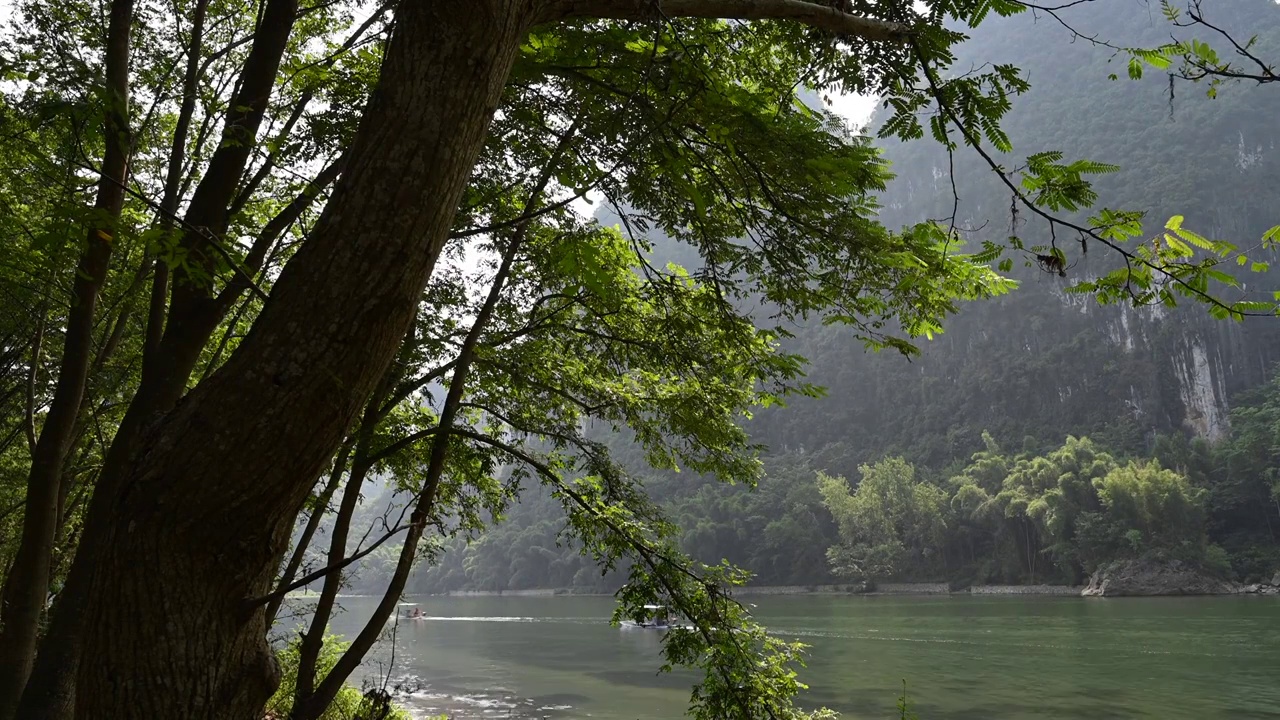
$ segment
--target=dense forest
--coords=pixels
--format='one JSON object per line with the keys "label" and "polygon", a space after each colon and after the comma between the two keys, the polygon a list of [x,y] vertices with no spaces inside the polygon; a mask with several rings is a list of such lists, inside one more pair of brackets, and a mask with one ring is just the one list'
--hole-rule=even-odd
{"label": "dense forest", "polygon": [[[661,635],[662,667],[697,670],[688,710],[694,718],[830,719],[795,703],[802,643],[767,631],[732,595],[736,585],[923,579],[953,582],[1072,583],[1113,560],[1164,558],[1244,581],[1277,569],[1280,291],[1269,263],[1280,240],[1271,200],[1278,160],[1267,126],[1280,106],[1268,57],[1280,57],[1280,11],[1272,1],[1205,3],[1075,2],[1054,10],[1021,0],[426,0],[370,3],[365,0],[12,0],[0,37],[0,719],[385,720],[399,716],[387,687],[350,685],[408,593],[548,587],[616,591],[615,621],[662,602],[689,622]],[[883,106],[865,129],[822,107],[834,93],[876,96]],[[328,631],[346,591],[370,592],[368,615],[339,640]]]}
{"label": "dense forest", "polygon": [[[729,487],[687,472],[652,474],[622,436],[603,438],[645,478],[646,486],[680,529],[682,547],[704,562],[728,561],[753,572],[752,583],[807,586],[865,577],[980,583],[1077,583],[1109,560],[1157,551],[1188,557],[1239,580],[1269,579],[1280,566],[1280,459],[1271,440],[1280,388],[1271,381],[1280,358],[1280,327],[1264,319],[1222,324],[1198,310],[1104,306],[1064,290],[1078,278],[1102,275],[1115,259],[1097,252],[1073,255],[1066,279],[1019,262],[1012,271],[1022,284],[1014,293],[968,305],[910,362],[893,353],[870,353],[841,326],[798,325],[786,346],[808,359],[807,377],[827,392],[760,411],[747,425],[753,440],[768,447],[758,487]],[[1268,119],[1280,111],[1280,93],[1232,86],[1213,99],[1197,88],[1173,90],[1165,74],[1129,80],[1113,50],[1081,40],[1049,16],[1019,16],[984,23],[959,50],[961,66],[1006,60],[1026,70],[1033,83],[1004,125],[1019,149],[1059,148],[1116,163],[1122,169],[1097,183],[1109,201],[1163,217],[1177,213],[1212,237],[1258,237],[1274,224],[1268,197],[1280,179],[1280,161]],[[409,589],[419,592],[548,588],[613,591],[624,575],[603,575],[563,537],[558,503],[532,487],[499,523],[474,540],[455,539],[435,561],[417,571]],[[952,161],[939,145],[881,141],[896,177],[881,197],[886,225],[952,215],[951,175],[960,191],[958,215],[971,243],[1008,234],[1046,232],[1033,218],[1010,217],[1010,196],[976,155],[957,151]],[[1155,45],[1168,35],[1156,8],[1120,1],[1069,16],[1075,31],[1121,45]],[[844,478],[855,487],[868,476],[915,488],[929,508],[877,507],[893,528],[863,529],[826,477]],[[1280,16],[1265,3],[1217,8],[1222,24],[1258,31],[1261,48],[1280,44]],[[356,591],[378,590],[390,576],[393,554],[381,548],[351,581]],[[701,258],[686,246],[659,243],[654,256],[697,269]],[[889,554],[877,561],[849,554],[858,548]],[[1180,527],[1186,536],[1163,537],[1155,527]],[[1141,499],[1154,492],[1171,504],[1158,508]],[[1248,280],[1268,288],[1270,274]],[[604,209],[602,222],[617,222],[616,214]]]}

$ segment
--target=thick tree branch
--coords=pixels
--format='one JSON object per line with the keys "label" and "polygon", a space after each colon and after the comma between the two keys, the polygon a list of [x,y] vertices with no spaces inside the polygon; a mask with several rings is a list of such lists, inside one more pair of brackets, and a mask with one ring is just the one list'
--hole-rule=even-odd
{"label": "thick tree branch", "polygon": [[[515,229],[507,245],[485,301],[479,310],[458,354],[456,366],[435,432],[422,487],[416,499],[407,534],[392,579],[372,617],[323,680],[310,693],[312,679],[299,676],[293,716],[297,720],[315,720],[331,702],[378,636],[403,591],[417,551],[417,546],[435,503],[447,456],[449,437],[465,391],[468,374],[479,341],[496,308],[519,251],[526,239],[531,221],[527,220]],[[579,119],[575,119],[565,132],[531,191],[525,207],[536,207],[553,176],[559,161],[576,136]],[[376,399],[369,407],[376,408]]]}
{"label": "thick tree branch", "polygon": [[715,18],[743,20],[792,20],[823,30],[873,41],[903,41],[910,33],[909,27],[903,24],[848,14],[830,6],[799,0],[559,0],[545,4],[538,20],[544,22],[575,18],[642,20],[658,17]]}
{"label": "thick tree branch", "polygon": [[[50,575],[53,547],[57,531],[59,490],[62,470],[72,446],[76,422],[86,390],[92,355],[93,329],[101,291],[109,275],[117,224],[125,202],[124,185],[129,172],[132,131],[129,118],[130,78],[128,64],[135,16],[133,0],[112,0],[110,7],[103,75],[105,82],[103,129],[106,143],[94,206],[99,215],[89,228],[76,268],[63,339],[63,349],[54,394],[31,455],[21,539],[5,578],[0,612],[0,718],[17,718],[19,701],[32,669]],[[112,179],[121,178],[119,186]]]}

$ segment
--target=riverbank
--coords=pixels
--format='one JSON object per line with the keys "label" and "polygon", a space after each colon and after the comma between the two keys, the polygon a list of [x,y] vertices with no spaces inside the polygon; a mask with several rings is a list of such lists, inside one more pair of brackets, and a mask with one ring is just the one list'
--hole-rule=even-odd
{"label": "riverbank", "polygon": [[784,586],[777,587],[765,586],[735,588],[734,593],[738,595],[794,595],[827,594],[890,595],[929,596],[952,595],[1020,595],[1080,596],[1084,587],[1059,585],[984,585],[953,589],[946,583],[878,583],[870,587],[861,585]]}
{"label": "riverbank", "polygon": [[[1113,597],[1126,596],[1280,595],[1280,571],[1269,582],[1244,584],[1224,579],[1202,567],[1173,559],[1149,557],[1115,562],[1094,572],[1086,585],[1029,584],[1025,585],[979,585],[955,587],[945,582],[883,582],[773,586],[746,586],[734,588],[732,594],[740,596],[800,595],[901,595],[922,596],[969,595]],[[607,595],[611,593],[581,592],[570,589],[528,589],[504,591],[454,591],[446,594],[457,597],[590,595]]]}
{"label": "riverbank", "polygon": [[[870,588],[860,584],[765,586],[746,586],[735,588],[733,594],[739,596],[797,596],[820,595],[909,596],[976,595],[989,596],[1107,596],[1101,593],[1089,591],[1089,586],[1053,585],[1046,584],[1026,585],[977,585],[953,590],[945,583],[880,583]],[[614,593],[570,588],[536,588],[531,589],[492,591],[460,590],[423,595],[429,597],[483,598],[488,597],[547,597],[564,596],[587,597],[612,597]],[[1171,595],[1261,595],[1280,596],[1280,581],[1270,584],[1232,584],[1231,590],[1209,593],[1201,592],[1156,593]],[[317,597],[316,593],[296,591],[288,594],[289,599],[302,600]],[[343,594],[342,598],[380,597],[376,595]]]}
{"label": "riverbank", "polygon": [[[785,586],[745,586],[734,588],[733,594],[739,596],[834,595],[908,595],[912,596],[931,595],[1013,595],[1080,596],[1084,586],[1046,585],[985,585],[952,590],[947,583],[880,583],[870,587],[863,584],[799,585]],[[611,596],[612,593],[579,590],[571,588],[486,591],[470,590],[451,591],[442,595],[453,597],[537,597],[560,596]]]}

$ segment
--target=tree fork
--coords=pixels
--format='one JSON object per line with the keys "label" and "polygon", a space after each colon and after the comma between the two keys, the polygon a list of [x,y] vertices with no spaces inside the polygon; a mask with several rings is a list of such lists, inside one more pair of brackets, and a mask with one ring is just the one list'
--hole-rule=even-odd
{"label": "tree fork", "polygon": [[[177,317],[166,318],[165,296],[169,289],[167,263],[157,262],[149,305],[141,382],[112,441],[86,515],[84,539],[104,534],[115,520],[107,501],[116,490],[122,471],[138,449],[144,427],[159,415],[178,402],[204,345],[233,298],[230,290],[224,292],[226,303],[215,303],[175,288]],[[225,221],[226,207],[235,188],[223,182],[229,175],[238,178],[248,158],[251,142],[265,112],[271,88],[296,16],[296,0],[275,0],[268,4],[263,29],[257,36],[241,73],[242,81],[235,102],[238,109],[228,116],[223,138],[236,141],[221,146],[210,161],[210,169],[198,185],[185,224],[206,225]],[[62,720],[72,714],[85,618],[82,606],[90,591],[90,575],[96,566],[96,546],[81,544],[21,701],[21,716],[33,720]],[[182,103],[170,153],[160,223],[170,226],[182,196],[181,171],[202,68],[200,55],[207,1],[201,0],[195,6]]]}

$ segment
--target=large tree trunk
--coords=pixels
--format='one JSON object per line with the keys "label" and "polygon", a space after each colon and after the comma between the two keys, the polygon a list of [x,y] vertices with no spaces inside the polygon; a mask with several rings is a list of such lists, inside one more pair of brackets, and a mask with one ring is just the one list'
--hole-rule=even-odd
{"label": "large tree trunk", "polygon": [[[176,403],[186,387],[195,362],[226,307],[186,281],[175,291],[177,317],[170,318],[169,327],[177,337],[165,334],[168,266],[157,262],[153,281],[140,385],[118,427],[103,464],[88,510],[83,538],[102,537],[116,520],[112,505],[126,468],[139,448],[143,429]],[[297,0],[269,0],[247,59],[223,129],[223,139],[199,184],[184,221],[187,227],[202,227],[217,235],[225,232],[227,209],[268,104],[280,61],[296,18]],[[97,563],[97,545],[81,543],[21,701],[20,716],[25,720],[66,720],[73,712],[76,684],[91,575]],[[161,226],[168,228],[183,194],[181,179],[190,121],[198,93],[206,2],[199,0],[194,9],[182,104],[172,141],[165,191],[161,204]],[[182,241],[192,243],[194,234],[186,233]]]}
{"label": "large tree trunk", "polygon": [[284,270],[253,330],[224,366],[150,430],[111,504],[116,523],[84,541],[102,549],[89,589],[83,653],[95,661],[82,664],[78,677],[77,718],[253,718],[274,688],[276,669],[265,639],[264,611],[248,599],[266,594],[287,543],[291,522],[319,473],[397,349],[442,246],[526,27],[527,17],[502,1],[413,0],[402,4],[377,91],[354,143],[350,163],[313,235]]}
{"label": "large tree trunk", "polygon": [[[5,580],[0,615],[0,720],[12,719],[33,664],[40,618],[46,601],[54,543],[58,528],[63,467],[70,448],[87,381],[92,356],[94,318],[99,293],[108,273],[115,227],[110,223],[90,226],[74,280],[57,386],[33,453],[28,479],[23,529],[17,554]],[[128,97],[128,62],[133,11],[133,0],[115,0],[111,6],[105,63],[105,148],[95,206],[110,218],[118,218],[123,207],[129,152]]]}

